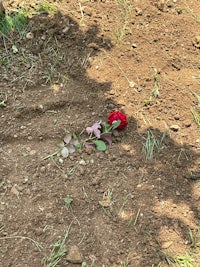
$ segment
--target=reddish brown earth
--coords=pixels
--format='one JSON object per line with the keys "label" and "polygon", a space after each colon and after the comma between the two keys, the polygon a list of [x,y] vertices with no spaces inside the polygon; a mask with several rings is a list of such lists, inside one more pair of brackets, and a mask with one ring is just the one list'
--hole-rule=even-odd
{"label": "reddish brown earth", "polygon": [[[27,31],[33,34],[32,40],[15,32],[1,36],[0,47],[0,85],[1,101],[7,99],[6,106],[0,108],[1,125],[0,134],[0,266],[30,267],[53,266],[41,262],[44,258],[49,256],[52,245],[64,236],[66,228],[70,226],[68,239],[66,243],[67,249],[74,245],[78,247],[87,266],[105,267],[121,267],[126,266],[139,267],[168,266],[171,260],[171,266],[178,266],[177,257],[189,254],[192,258],[194,267],[200,266],[199,237],[197,233],[200,217],[200,174],[200,135],[199,128],[191,113],[191,108],[198,110],[198,102],[192,91],[200,96],[200,51],[198,46],[200,5],[199,0],[187,1],[153,1],[149,0],[133,1],[124,0],[100,1],[56,1],[58,13],[31,16]],[[87,138],[84,129],[100,119],[105,119],[110,112],[118,108],[127,115],[129,125],[105,152],[89,151],[85,149],[77,151],[60,164],[58,156],[47,160],[41,159],[57,150],[57,143],[62,140],[66,131],[75,132],[80,140]],[[143,150],[148,131],[152,131],[158,139],[166,133],[160,153],[156,152],[153,159],[147,161]],[[152,97],[152,102],[148,105],[148,101],[155,84],[155,68],[159,85],[159,98]],[[17,7],[17,1],[7,1],[5,5],[8,13]],[[113,196],[106,206],[100,204],[107,193]],[[68,262],[65,255],[59,266],[77,266]],[[73,199],[69,209],[65,205],[64,200],[67,196]],[[189,231],[197,238],[198,242],[192,242]],[[34,242],[38,242],[43,247],[39,250]],[[13,45],[17,46],[18,52],[13,53]]]}

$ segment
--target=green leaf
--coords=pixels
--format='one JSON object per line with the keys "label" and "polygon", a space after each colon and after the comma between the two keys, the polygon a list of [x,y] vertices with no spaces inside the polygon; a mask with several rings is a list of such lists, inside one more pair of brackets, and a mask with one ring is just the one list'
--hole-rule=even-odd
{"label": "green leaf", "polygon": [[116,129],[121,123],[121,121],[119,120],[115,121],[114,121],[112,125],[114,127],[111,129]]}
{"label": "green leaf", "polygon": [[101,140],[97,140],[95,141],[94,142],[96,146],[97,150],[101,151],[105,151],[107,148],[106,144],[104,144],[106,143]]}
{"label": "green leaf", "polygon": [[64,203],[68,210],[70,208],[72,201],[73,203],[73,198],[72,198],[68,196],[68,198],[67,196],[64,200]]}
{"label": "green leaf", "polygon": [[18,53],[18,48],[14,45],[12,45],[12,50],[14,54]]}
{"label": "green leaf", "polygon": [[4,99],[1,103],[0,101],[0,107],[6,107],[6,101]]}

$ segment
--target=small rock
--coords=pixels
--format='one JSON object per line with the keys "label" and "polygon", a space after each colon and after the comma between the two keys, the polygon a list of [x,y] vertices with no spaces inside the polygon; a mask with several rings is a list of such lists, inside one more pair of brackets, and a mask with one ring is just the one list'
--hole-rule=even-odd
{"label": "small rock", "polygon": [[85,160],[81,159],[79,162],[79,164],[84,166],[88,163],[86,163]]}
{"label": "small rock", "polygon": [[83,259],[78,247],[75,245],[74,245],[70,247],[69,250],[68,254],[67,255],[66,260],[71,263],[77,264],[81,264],[83,260]]}
{"label": "small rock", "polygon": [[137,44],[133,43],[132,46],[132,48],[137,48]]}
{"label": "small rock", "polygon": [[165,249],[169,248],[173,243],[172,241],[167,241],[162,244],[162,248]]}
{"label": "small rock", "polygon": [[42,35],[41,38],[41,40],[45,41],[46,39],[46,35]]}
{"label": "small rock", "polygon": [[94,186],[99,185],[101,181],[99,177],[94,177],[91,182],[92,185]]}
{"label": "small rock", "polygon": [[44,166],[42,166],[40,170],[43,174],[46,170],[46,167]]}
{"label": "small rock", "polygon": [[191,126],[191,121],[189,120],[185,120],[184,122],[184,126],[187,128]]}
{"label": "small rock", "polygon": [[91,43],[87,45],[89,46],[87,47],[94,49],[94,50],[98,50],[99,48],[97,44],[95,43]]}
{"label": "small rock", "polygon": [[155,6],[161,11],[163,12],[165,7],[165,0],[159,0],[155,2]]}
{"label": "small rock", "polygon": [[200,48],[200,36],[195,36],[195,37],[192,41],[193,45],[197,48]]}
{"label": "small rock", "polygon": [[136,16],[142,16],[142,10],[139,8],[137,7],[135,8]]}
{"label": "small rock", "polygon": [[30,40],[34,38],[34,36],[32,32],[28,32],[26,35],[26,38]]}
{"label": "small rock", "polygon": [[176,132],[181,128],[177,125],[171,125],[170,128],[171,130]]}
{"label": "small rock", "polygon": [[69,26],[65,27],[62,31],[63,33],[67,33],[69,31],[70,27]]}
{"label": "small rock", "polygon": [[80,165],[77,169],[76,175],[79,177],[82,175],[84,175],[85,171],[83,167],[81,166]]}
{"label": "small rock", "polygon": [[12,193],[18,197],[19,197],[19,192],[14,185],[11,189],[11,193]]}
{"label": "small rock", "polygon": [[31,156],[36,154],[36,150],[32,150],[29,152],[29,156],[30,154]]}
{"label": "small rock", "polygon": [[180,117],[177,113],[174,117],[175,120],[180,120]]}
{"label": "small rock", "polygon": [[88,155],[92,154],[92,152],[96,149],[93,147],[87,147],[86,149],[85,147],[85,151]]}

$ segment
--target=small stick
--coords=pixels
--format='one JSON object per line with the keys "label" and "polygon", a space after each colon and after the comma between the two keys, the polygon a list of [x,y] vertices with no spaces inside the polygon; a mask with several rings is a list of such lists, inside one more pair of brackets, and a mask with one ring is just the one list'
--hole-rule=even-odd
{"label": "small stick", "polygon": [[136,224],[140,213],[140,209],[139,209],[136,215],[136,216],[134,223],[134,227]]}

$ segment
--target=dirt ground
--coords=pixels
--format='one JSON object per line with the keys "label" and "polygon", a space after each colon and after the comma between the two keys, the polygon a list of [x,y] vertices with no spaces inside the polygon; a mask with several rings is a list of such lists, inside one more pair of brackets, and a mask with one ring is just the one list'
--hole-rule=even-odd
{"label": "dirt ground", "polygon": [[[200,266],[200,130],[200,116],[195,119],[191,111],[199,112],[197,95],[200,95],[200,0],[176,0],[172,1],[152,0],[95,0],[51,1],[58,11],[44,12],[30,16],[25,35],[21,35],[17,31],[1,35],[0,46],[0,102],[5,103],[0,106],[1,129],[0,136],[0,266],[5,267],[73,266],[114,267],[144,267],[173,266],[196,267]],[[104,152],[82,148],[65,159],[56,156],[42,159],[56,151],[58,142],[62,141],[66,131],[77,134],[79,140],[86,138],[85,128],[97,121],[106,119],[109,113],[114,110],[120,110],[127,115],[128,125]],[[68,235],[65,242],[67,249],[59,264],[52,265],[51,250],[65,235],[68,228]],[[159,140],[163,139],[161,148],[148,161],[145,151],[147,137],[151,132]],[[11,14],[15,8],[22,9],[29,4],[33,10],[39,1],[14,1],[5,1],[6,11]],[[74,245],[78,247],[71,261],[68,253]],[[72,263],[79,256],[77,263]]]}

